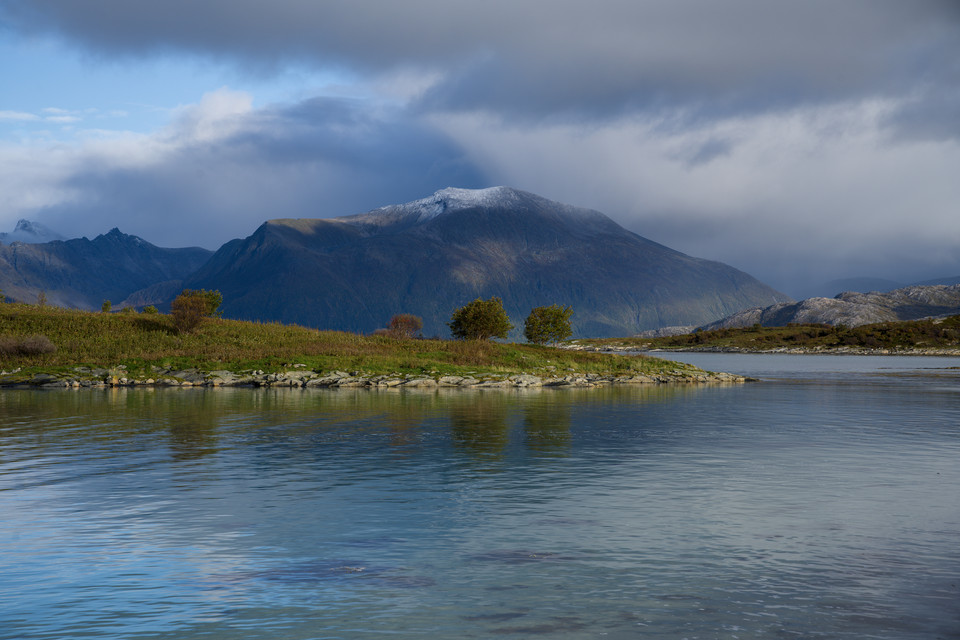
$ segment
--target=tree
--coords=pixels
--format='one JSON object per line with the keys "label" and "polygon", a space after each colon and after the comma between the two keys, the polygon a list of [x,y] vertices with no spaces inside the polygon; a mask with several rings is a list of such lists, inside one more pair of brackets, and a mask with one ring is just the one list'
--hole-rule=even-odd
{"label": "tree", "polygon": [[37,299],[36,303],[38,307],[45,307],[47,303],[47,297],[44,291],[42,289],[37,295]]}
{"label": "tree", "polygon": [[572,335],[570,320],[572,313],[571,307],[562,307],[555,304],[550,306],[534,308],[526,319],[524,329],[524,335],[529,342],[540,345],[559,342],[568,338]]}
{"label": "tree", "polygon": [[493,297],[488,300],[477,299],[455,310],[448,325],[454,338],[461,339],[487,340],[493,337],[506,338],[508,333],[513,327],[502,305],[502,300],[498,297]]}
{"label": "tree", "polygon": [[420,317],[410,314],[395,314],[391,319],[388,328],[389,335],[396,338],[403,338],[410,339],[418,336],[422,330],[423,322]]}
{"label": "tree", "polygon": [[144,314],[155,315],[153,314],[158,314],[158,310],[155,306],[151,305],[150,305],[143,307],[142,311]]}
{"label": "tree", "polygon": [[181,296],[195,296],[204,300],[206,304],[206,309],[203,315],[209,317],[221,317],[222,311],[218,309],[222,303],[222,294],[217,290],[193,290],[187,289],[182,291]]}
{"label": "tree", "polygon": [[222,296],[219,291],[193,290],[184,290],[171,304],[171,313],[175,325],[178,330],[185,333],[190,333],[200,325],[205,317],[219,315],[217,310],[222,300]]}
{"label": "tree", "polygon": [[110,313],[112,308],[112,304],[110,300],[105,299],[102,304],[101,307],[101,312],[107,314],[105,313]]}

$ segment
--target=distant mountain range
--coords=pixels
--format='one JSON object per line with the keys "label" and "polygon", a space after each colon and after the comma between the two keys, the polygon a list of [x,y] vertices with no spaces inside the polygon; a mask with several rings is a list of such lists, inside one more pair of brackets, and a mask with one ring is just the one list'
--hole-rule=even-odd
{"label": "distant mountain range", "polygon": [[758,324],[765,326],[782,326],[792,323],[809,323],[856,326],[881,322],[913,320],[929,317],[943,316],[960,314],[960,284],[947,285],[921,285],[907,287],[888,292],[845,292],[833,298],[816,297],[793,303],[781,303],[766,307],[744,310],[721,320],[705,325],[704,329],[749,327]]}
{"label": "distant mountain range", "polygon": [[872,293],[843,293],[833,298],[816,297],[796,302],[731,266],[688,256],[627,231],[602,213],[554,202],[520,190],[499,187],[479,190],[444,189],[427,198],[351,216],[326,219],[278,219],[265,222],[251,236],[226,243],[216,253],[200,248],[161,248],[116,229],[92,239],[61,240],[57,233],[35,222],[20,220],[12,233],[0,233],[0,289],[10,299],[34,303],[41,290],[50,304],[97,310],[105,298],[116,308],[153,304],[164,309],[183,288],[220,289],[225,317],[293,323],[320,328],[367,332],[383,327],[396,312],[422,316],[426,335],[448,336],[447,322],[454,309],[478,297],[500,296],[516,328],[511,337],[520,338],[523,319],[532,307],[551,304],[572,305],[575,337],[606,337],[730,326],[771,325],[804,322],[851,325],[960,313],[960,276],[885,292],[894,282],[865,278],[837,281],[824,286],[871,289]]}
{"label": "distant mountain range", "polygon": [[41,291],[51,305],[98,310],[105,298],[116,304],[134,291],[165,281],[179,281],[196,270],[210,258],[212,251],[199,248],[170,249],[157,247],[138,237],[121,233],[117,228],[92,240],[85,238],[30,244],[19,242],[0,246],[0,289],[9,299],[34,303]]}
{"label": "distant mountain range", "polygon": [[849,292],[889,292],[911,286],[950,285],[960,284],[960,276],[956,276],[913,282],[901,282],[880,278],[866,277],[848,278],[835,280],[811,287],[802,292],[805,298],[821,297],[832,298],[842,293]]}
{"label": "distant mountain range", "polygon": [[690,257],[629,232],[601,213],[558,203],[515,189],[500,187],[480,190],[444,189],[427,198],[351,216],[329,219],[282,219],[267,221],[248,238],[227,242],[202,268],[184,280],[184,287],[221,290],[225,317],[268,320],[367,333],[385,325],[394,313],[411,313],[423,317],[425,335],[449,336],[447,323],[453,310],[478,297],[499,296],[517,329],[512,336],[520,337],[524,318],[534,306],[555,304],[573,307],[573,327],[576,336],[618,336],[667,325],[702,324],[752,306],[786,302],[789,298],[728,265]]}

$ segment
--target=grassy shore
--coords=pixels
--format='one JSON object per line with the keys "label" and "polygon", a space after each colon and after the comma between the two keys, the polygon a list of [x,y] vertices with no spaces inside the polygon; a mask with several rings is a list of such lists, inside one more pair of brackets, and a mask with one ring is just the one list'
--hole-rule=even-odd
{"label": "grassy shore", "polygon": [[793,324],[783,327],[763,327],[758,325],[746,328],[703,331],[677,336],[657,338],[625,338],[578,340],[577,344],[591,348],[687,350],[735,350],[756,352],[784,350],[817,353],[906,353],[910,354],[933,353],[939,354],[950,353],[960,354],[960,315],[946,318],[872,324],[852,328],[819,324]]}
{"label": "grassy shore", "polygon": [[170,316],[161,314],[101,313],[23,304],[0,304],[0,370],[23,378],[36,373],[66,374],[80,367],[88,369],[124,369],[130,378],[148,378],[158,369],[195,369],[203,371],[279,372],[299,364],[310,371],[347,371],[369,376],[393,374],[457,375],[520,374],[555,376],[572,372],[610,376],[702,374],[694,367],[653,358],[573,351],[532,345],[474,341],[406,340],[333,331],[321,331],[297,326],[216,319],[208,319],[193,333],[178,333]]}

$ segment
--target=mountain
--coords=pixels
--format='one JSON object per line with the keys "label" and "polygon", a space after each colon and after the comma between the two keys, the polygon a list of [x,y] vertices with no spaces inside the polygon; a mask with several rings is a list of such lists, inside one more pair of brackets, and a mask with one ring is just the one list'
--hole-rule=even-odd
{"label": "mountain", "polygon": [[265,222],[251,236],[226,243],[184,286],[222,291],[224,315],[239,319],[268,320],[367,333],[384,326],[395,313],[412,313],[424,319],[424,335],[450,335],[446,323],[454,309],[478,297],[501,296],[519,337],[524,319],[533,307],[552,304],[572,305],[575,336],[618,336],[670,325],[696,325],[714,320],[748,307],[786,301],[790,299],[731,266],[688,256],[629,232],[599,212],[554,202],[530,193],[504,187],[477,190],[444,189],[427,198],[351,216],[328,219],[278,219]]}
{"label": "mountain", "polygon": [[[803,299],[817,297],[832,298],[842,293],[851,291],[862,292],[887,292],[907,286],[906,282],[898,282],[882,278],[866,277],[856,277],[833,280],[814,287],[807,287],[804,293]],[[931,283],[915,283],[919,284],[933,284]]]}
{"label": "mountain", "polygon": [[960,284],[960,276],[951,277],[937,278],[932,280],[928,280],[920,282],[914,283],[916,285],[955,285]]}
{"label": "mountain", "polygon": [[833,298],[812,298],[799,302],[745,310],[703,327],[707,329],[748,327],[758,323],[764,326],[784,326],[790,323],[810,323],[855,326],[880,322],[914,320],[926,317],[954,315],[960,314],[960,284],[952,285],[912,286],[884,293],[880,292],[861,293],[855,292],[844,292]]}
{"label": "mountain", "polygon": [[35,244],[14,243],[10,245],[0,245],[0,288],[8,298],[33,303],[42,290],[50,304],[85,309],[99,309],[104,299],[119,302],[135,291],[162,281],[179,280],[195,271],[212,255],[211,251],[200,248],[169,249],[157,247],[136,236],[123,234],[116,228],[91,240],[84,238]]}
{"label": "mountain", "polygon": [[38,243],[44,243],[56,240],[64,240],[64,237],[45,226],[37,222],[24,219],[20,219],[17,223],[13,232],[7,233],[0,233],[0,243],[9,244],[15,242],[20,242],[33,244]]}

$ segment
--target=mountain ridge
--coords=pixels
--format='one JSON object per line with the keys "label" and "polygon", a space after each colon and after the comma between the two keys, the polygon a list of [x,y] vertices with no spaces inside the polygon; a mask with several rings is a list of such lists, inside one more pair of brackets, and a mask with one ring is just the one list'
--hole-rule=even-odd
{"label": "mountain ridge", "polygon": [[844,325],[852,327],[882,322],[899,321],[960,314],[960,284],[954,285],[914,285],[887,292],[844,292],[832,298],[815,297],[792,303],[782,303],[769,306],[747,309],[715,322],[699,327],[705,330],[748,327],[757,324],[764,326],[784,326],[790,323]]}
{"label": "mountain ridge", "polygon": [[567,205],[506,186],[480,190],[444,189],[422,199],[337,218],[277,219],[266,221],[248,237],[226,243],[202,268],[183,282],[186,288],[220,289],[224,296],[224,315],[238,319],[271,320],[361,332],[383,327],[394,313],[413,313],[424,318],[426,335],[447,335],[445,324],[454,309],[478,297],[500,296],[514,324],[519,325],[532,307],[556,303],[574,307],[574,335],[609,335],[631,330],[716,319],[760,301],[785,301],[789,298],[728,265],[690,257],[628,231],[600,212]]}
{"label": "mountain ridge", "polygon": [[86,309],[99,309],[104,300],[120,301],[135,291],[162,281],[182,279],[195,270],[212,255],[211,251],[197,247],[179,248],[160,248],[138,237],[122,233],[117,227],[90,240],[85,237],[32,244],[17,242],[10,245],[0,245],[0,287],[9,298],[32,303],[42,291],[47,301],[53,305]]}

